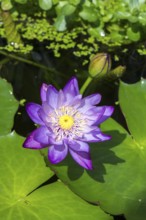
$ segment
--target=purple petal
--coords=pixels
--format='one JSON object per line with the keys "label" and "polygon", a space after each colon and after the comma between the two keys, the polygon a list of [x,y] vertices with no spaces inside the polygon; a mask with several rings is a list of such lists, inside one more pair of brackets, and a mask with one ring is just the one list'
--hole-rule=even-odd
{"label": "purple petal", "polygon": [[40,149],[46,147],[46,145],[40,143],[35,140],[34,139],[35,131],[33,131],[26,139],[24,143],[23,142],[23,147],[26,148],[36,149]]}
{"label": "purple petal", "polygon": [[[50,114],[53,110],[53,109],[49,104],[48,106],[47,102],[45,102],[42,104],[42,108],[39,112],[41,113],[42,112],[47,115],[48,117]],[[42,111],[42,110],[43,110],[44,111]]]}
{"label": "purple petal", "polygon": [[47,103],[48,105],[54,108],[57,108],[58,106],[58,91],[51,85],[49,85],[47,91],[47,95],[46,93],[47,97],[46,95]]}
{"label": "purple petal", "polygon": [[102,112],[98,113],[94,113],[91,115],[84,114],[86,115],[84,116],[87,121],[87,125],[90,126],[96,124],[97,124],[97,123],[101,118],[103,116]]}
{"label": "purple petal", "polygon": [[79,95],[79,91],[77,79],[74,77],[72,79],[71,77],[71,81],[70,79],[67,84],[65,86],[63,90],[63,91],[65,95],[67,100],[68,100],[76,96],[77,95]]}
{"label": "purple petal", "polygon": [[96,121],[97,125],[102,123],[104,121],[111,116],[114,110],[114,107],[112,106],[103,106],[101,107],[97,107],[98,111],[101,112],[102,112],[104,108],[104,111],[102,116],[97,122]]}
{"label": "purple petal", "polygon": [[97,126],[96,125],[88,126],[90,125],[85,125],[84,128],[84,133],[89,133],[97,129]]}
{"label": "purple petal", "polygon": [[80,106],[78,108],[79,111],[84,114],[88,114],[88,112],[92,110],[94,108],[98,108],[90,105],[83,104],[83,101]]}
{"label": "purple petal", "polygon": [[75,97],[74,98],[70,104],[73,104],[71,105],[77,108],[77,105],[78,107],[81,103],[82,97],[82,95],[80,94]]}
{"label": "purple petal", "polygon": [[100,131],[100,129],[96,129],[98,130],[94,130],[89,133],[84,134],[83,138],[80,138],[81,141],[90,142],[100,142],[108,140],[112,139],[111,138],[111,136],[110,135],[102,134]]}
{"label": "purple petal", "polygon": [[43,121],[40,119],[42,118],[40,118],[38,113],[41,108],[42,107],[38,104],[33,103],[29,103],[27,104],[26,105],[26,110],[29,116],[33,121],[34,122],[40,125],[44,125]]}
{"label": "purple petal", "polygon": [[57,139],[57,145],[56,142],[56,135],[54,135],[53,132],[49,139],[50,141],[50,145],[54,145],[57,146],[55,145],[60,146],[64,145],[64,141],[63,140],[59,140],[59,142]]}
{"label": "purple petal", "polygon": [[88,144],[81,141],[68,141],[68,144],[71,149],[75,151],[84,151],[89,153],[89,149],[90,151],[89,146]]}
{"label": "purple petal", "polygon": [[74,107],[74,108],[78,108],[78,106],[80,106],[82,99],[82,95],[80,94],[78,95],[74,97],[73,97],[69,95],[66,96],[66,103],[65,101],[64,105],[70,105]]}
{"label": "purple petal", "polygon": [[91,170],[92,170],[92,162],[88,153],[84,152],[80,152],[74,151],[70,149],[69,148],[70,153],[73,158],[78,164],[86,169]]}
{"label": "purple petal", "polygon": [[41,92],[40,90],[41,98],[42,102],[46,101],[46,94],[48,87],[48,85],[44,83],[43,83],[41,87]]}
{"label": "purple petal", "polygon": [[39,111],[39,113],[38,111],[39,116],[44,123],[45,125],[49,126],[50,120],[51,120],[51,116],[50,116],[53,109],[51,108],[53,107],[48,106],[46,102],[45,101],[42,105],[42,107]]}
{"label": "purple petal", "polygon": [[64,104],[66,100],[65,101],[65,96],[62,90],[60,90],[58,94],[58,108],[63,105],[64,105]]}
{"label": "purple petal", "polygon": [[34,140],[35,140],[40,143],[44,145],[49,145],[50,141],[49,143],[49,135],[51,135],[51,133],[47,127],[46,126],[42,126],[38,128],[37,128],[34,133]]}
{"label": "purple petal", "polygon": [[104,141],[109,140],[112,138],[110,137],[112,136],[108,135],[102,133],[100,133],[96,135],[98,139],[99,137],[100,141]]}
{"label": "purple petal", "polygon": [[54,164],[61,162],[67,155],[68,151],[68,149],[67,145],[53,145],[49,147],[48,158],[51,163]]}
{"label": "purple petal", "polygon": [[93,94],[89,96],[88,96],[83,99],[84,102],[85,100],[85,104],[90,105],[97,105],[101,100],[101,95],[99,94]]}
{"label": "purple petal", "polygon": [[88,144],[81,141],[76,141],[69,143],[69,151],[73,158],[78,164],[86,169],[91,170],[92,168],[92,162],[90,156],[89,150],[89,146]]}
{"label": "purple petal", "polygon": [[[93,107],[93,108],[88,110],[88,111],[84,113],[84,117],[88,120],[87,123],[89,126],[93,125],[97,125],[101,123],[108,118],[109,118],[113,111],[112,111],[109,111],[110,114],[109,115],[105,115],[106,113],[106,109],[107,111],[108,106],[103,106],[101,107]],[[110,107],[110,110],[112,109],[113,110],[113,107],[112,107]]]}
{"label": "purple petal", "polygon": [[105,110],[104,108],[99,110],[100,107],[93,106],[87,105],[88,108],[87,109],[86,114],[90,116],[90,115],[94,115],[95,116],[97,114],[102,113],[103,114]]}

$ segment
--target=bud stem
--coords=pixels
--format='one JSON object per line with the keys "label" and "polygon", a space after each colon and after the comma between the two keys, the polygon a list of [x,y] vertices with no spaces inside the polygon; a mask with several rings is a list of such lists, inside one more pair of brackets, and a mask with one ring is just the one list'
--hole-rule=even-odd
{"label": "bud stem", "polygon": [[91,82],[93,78],[89,76],[88,77],[82,86],[80,90],[80,93],[83,94],[88,86]]}

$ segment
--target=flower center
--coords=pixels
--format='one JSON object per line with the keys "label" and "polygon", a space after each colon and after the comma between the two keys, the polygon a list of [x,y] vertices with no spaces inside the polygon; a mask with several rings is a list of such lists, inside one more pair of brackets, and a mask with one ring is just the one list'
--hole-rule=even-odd
{"label": "flower center", "polygon": [[74,120],[73,117],[66,114],[66,115],[61,116],[59,119],[59,124],[62,129],[67,130],[71,129],[74,124]]}

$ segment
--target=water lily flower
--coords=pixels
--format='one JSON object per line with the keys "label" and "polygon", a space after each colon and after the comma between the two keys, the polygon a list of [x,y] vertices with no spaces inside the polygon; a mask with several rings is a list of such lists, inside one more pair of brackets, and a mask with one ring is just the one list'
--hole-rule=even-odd
{"label": "water lily flower", "polygon": [[100,142],[105,141],[110,139],[111,137],[108,135],[103,134],[98,126],[101,123],[111,116],[113,112],[113,106],[95,106],[100,102],[101,98],[101,94],[94,94],[83,98],[79,91],[77,79],[73,77],[65,86],[62,90],[57,91],[52,85],[43,84],[41,88],[41,96],[42,104],[28,103],[26,107],[27,112],[30,117],[39,127],[35,130],[28,136],[23,145],[25,148],[38,149],[48,147],[48,159],[52,164],[56,164],[60,162],[67,156],[68,152],[70,153],[72,157],[78,164],[86,169],[92,169],[92,163],[90,155],[90,151],[88,143],[93,142]]}

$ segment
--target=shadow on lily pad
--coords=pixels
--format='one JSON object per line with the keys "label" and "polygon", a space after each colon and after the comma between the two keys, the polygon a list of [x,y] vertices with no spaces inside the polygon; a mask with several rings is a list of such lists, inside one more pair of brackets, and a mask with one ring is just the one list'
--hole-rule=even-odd
{"label": "shadow on lily pad", "polygon": [[121,145],[120,147],[122,148],[122,143],[126,137],[126,134],[122,134],[117,131],[114,130],[110,131],[104,132],[111,135],[112,139],[109,141],[102,142],[98,143],[94,143],[90,144],[91,159],[92,159],[93,166],[93,170],[86,170],[75,162],[71,157],[70,155],[66,156],[68,157],[60,163],[55,165],[50,164],[46,156],[45,158],[46,164],[54,171],[59,178],[68,179],[68,178],[72,181],[74,181],[78,179],[82,176],[84,172],[87,172],[89,176],[95,180],[100,182],[104,182],[104,176],[106,173],[106,169],[105,165],[108,164],[115,166],[120,163],[125,163],[124,159],[118,157],[114,151],[115,150],[117,146]]}
{"label": "shadow on lily pad", "polygon": [[90,148],[91,156],[93,164],[93,170],[91,171],[87,170],[87,173],[94,179],[100,182],[104,182],[104,175],[106,174],[106,170],[105,165],[107,164],[112,165],[116,165],[120,163],[124,163],[125,161],[125,160],[117,156],[115,152],[114,153],[114,148],[122,144],[122,143],[126,137],[126,135],[124,134],[122,134],[117,131],[107,131],[106,133],[111,135],[112,139],[109,141],[102,142],[100,143],[96,143],[90,144]]}

